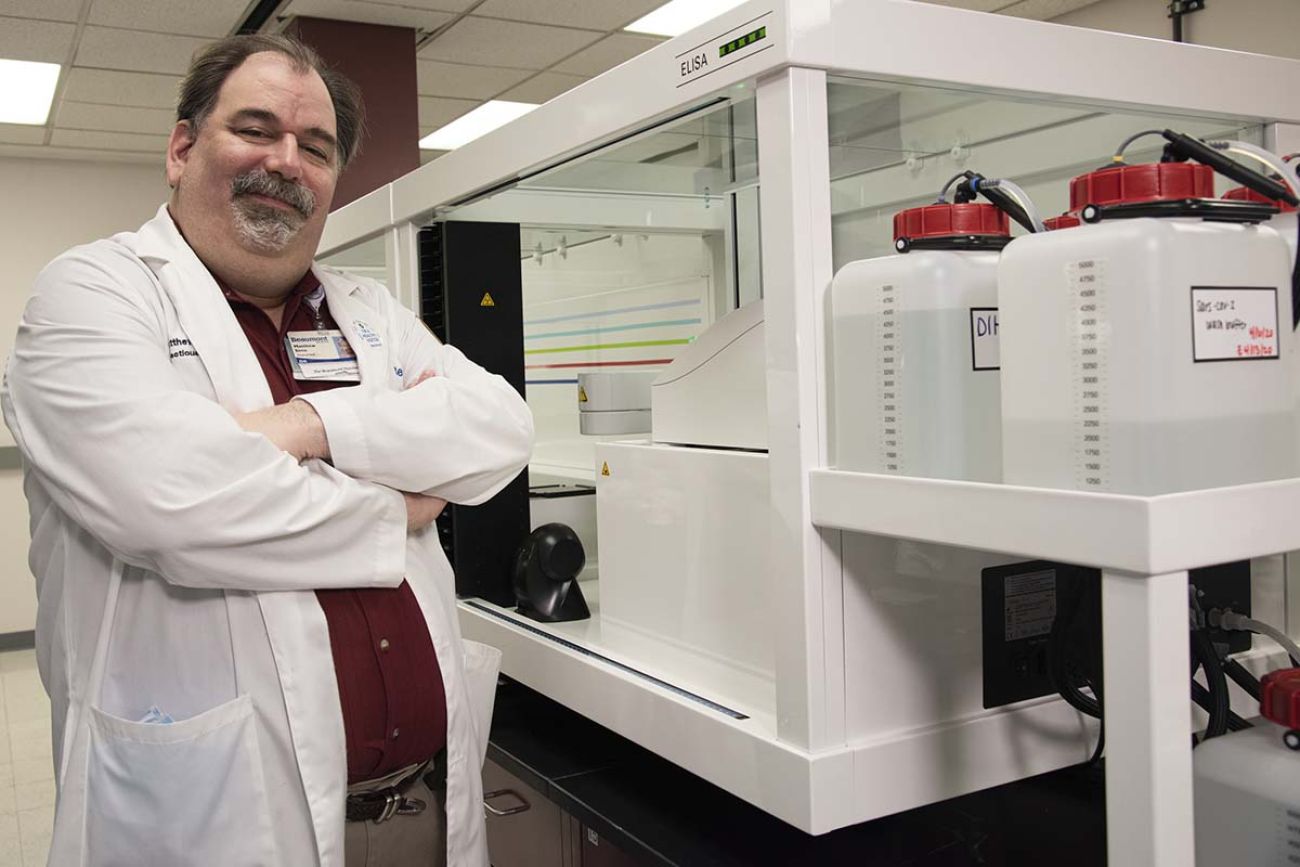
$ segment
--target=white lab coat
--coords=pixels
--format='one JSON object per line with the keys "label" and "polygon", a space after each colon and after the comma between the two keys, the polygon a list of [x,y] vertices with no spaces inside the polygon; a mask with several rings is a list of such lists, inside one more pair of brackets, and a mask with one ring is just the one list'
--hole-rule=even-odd
{"label": "white lab coat", "polygon": [[[326,621],[313,591],[319,588],[394,587],[407,578],[427,620],[446,690],[448,717],[447,848],[451,867],[487,865],[480,773],[498,654],[461,643],[456,617],[452,574],[433,527],[408,538],[401,490],[433,493],[455,503],[481,503],[510,481],[526,463],[533,431],[529,409],[509,385],[439,342],[379,284],[317,266],[330,310],[359,356],[362,384],[310,396],[327,429],[333,461],[300,464],[259,435],[242,432],[229,413],[269,407],[272,398],[258,363],[222,293],[163,209],[138,231],[70,250],[42,271],[22,321],[6,377],[3,413],[24,457],[32,536],[30,562],[38,584],[37,657],[51,700],[58,797],[51,865],[343,865],[345,740]],[[168,726],[138,722],[155,705],[178,721]],[[407,391],[402,387],[430,369],[438,375]]]}

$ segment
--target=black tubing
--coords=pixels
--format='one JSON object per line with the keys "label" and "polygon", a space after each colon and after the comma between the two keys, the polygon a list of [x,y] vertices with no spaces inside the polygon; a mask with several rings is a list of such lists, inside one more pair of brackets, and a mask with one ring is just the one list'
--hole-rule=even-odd
{"label": "black tubing", "polygon": [[[1217,654],[1209,638],[1202,629],[1194,629],[1191,633],[1191,649],[1194,662],[1193,675],[1197,666],[1204,668],[1208,689],[1209,705],[1204,708],[1210,716],[1205,733],[1206,739],[1224,735],[1228,730],[1228,719],[1230,712],[1227,680]],[[1193,680],[1193,696],[1196,697],[1199,689],[1205,689]]]}
{"label": "black tubing", "polygon": [[1261,688],[1258,679],[1235,659],[1228,658],[1223,662],[1224,673],[1255,700],[1259,701],[1261,697]]}

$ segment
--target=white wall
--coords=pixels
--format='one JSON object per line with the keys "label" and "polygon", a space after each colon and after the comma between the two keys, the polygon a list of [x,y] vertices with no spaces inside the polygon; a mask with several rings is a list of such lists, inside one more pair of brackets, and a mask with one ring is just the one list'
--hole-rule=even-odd
{"label": "white wall", "polygon": [[[1183,18],[1185,40],[1197,44],[1250,52],[1300,58],[1300,5],[1294,0],[1209,0],[1204,10]],[[1171,39],[1172,27],[1167,15],[1168,0],[1102,0],[1096,3],[1054,19],[1058,23],[1164,39]]]}
{"label": "white wall", "polygon": [[[69,247],[137,227],[150,218],[167,196],[160,155],[158,165],[7,158],[0,158],[0,268],[0,351],[7,360],[19,319],[35,277],[48,261]],[[0,634],[33,629],[35,621],[35,584],[27,566],[28,534],[26,503],[21,490],[21,472],[14,468],[12,441],[6,429],[0,433]]]}

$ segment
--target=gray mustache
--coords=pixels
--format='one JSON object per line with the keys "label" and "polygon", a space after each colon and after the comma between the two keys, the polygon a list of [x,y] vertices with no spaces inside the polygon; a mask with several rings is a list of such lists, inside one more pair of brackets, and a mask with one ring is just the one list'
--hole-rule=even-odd
{"label": "gray mustache", "polygon": [[286,203],[300,213],[303,218],[307,218],[314,212],[316,203],[314,194],[308,188],[279,178],[265,171],[259,170],[238,175],[232,182],[232,193],[236,196],[247,194],[264,195]]}

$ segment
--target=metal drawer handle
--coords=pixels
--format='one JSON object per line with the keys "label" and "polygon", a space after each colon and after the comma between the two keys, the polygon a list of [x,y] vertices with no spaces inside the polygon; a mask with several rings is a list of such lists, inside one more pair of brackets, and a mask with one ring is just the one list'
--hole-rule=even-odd
{"label": "metal drawer handle", "polygon": [[[518,814],[531,809],[530,803],[514,789],[498,789],[484,794],[483,799],[484,807],[490,814],[500,817]],[[508,794],[518,800],[519,804],[503,809],[498,809],[489,802],[494,799]]]}

